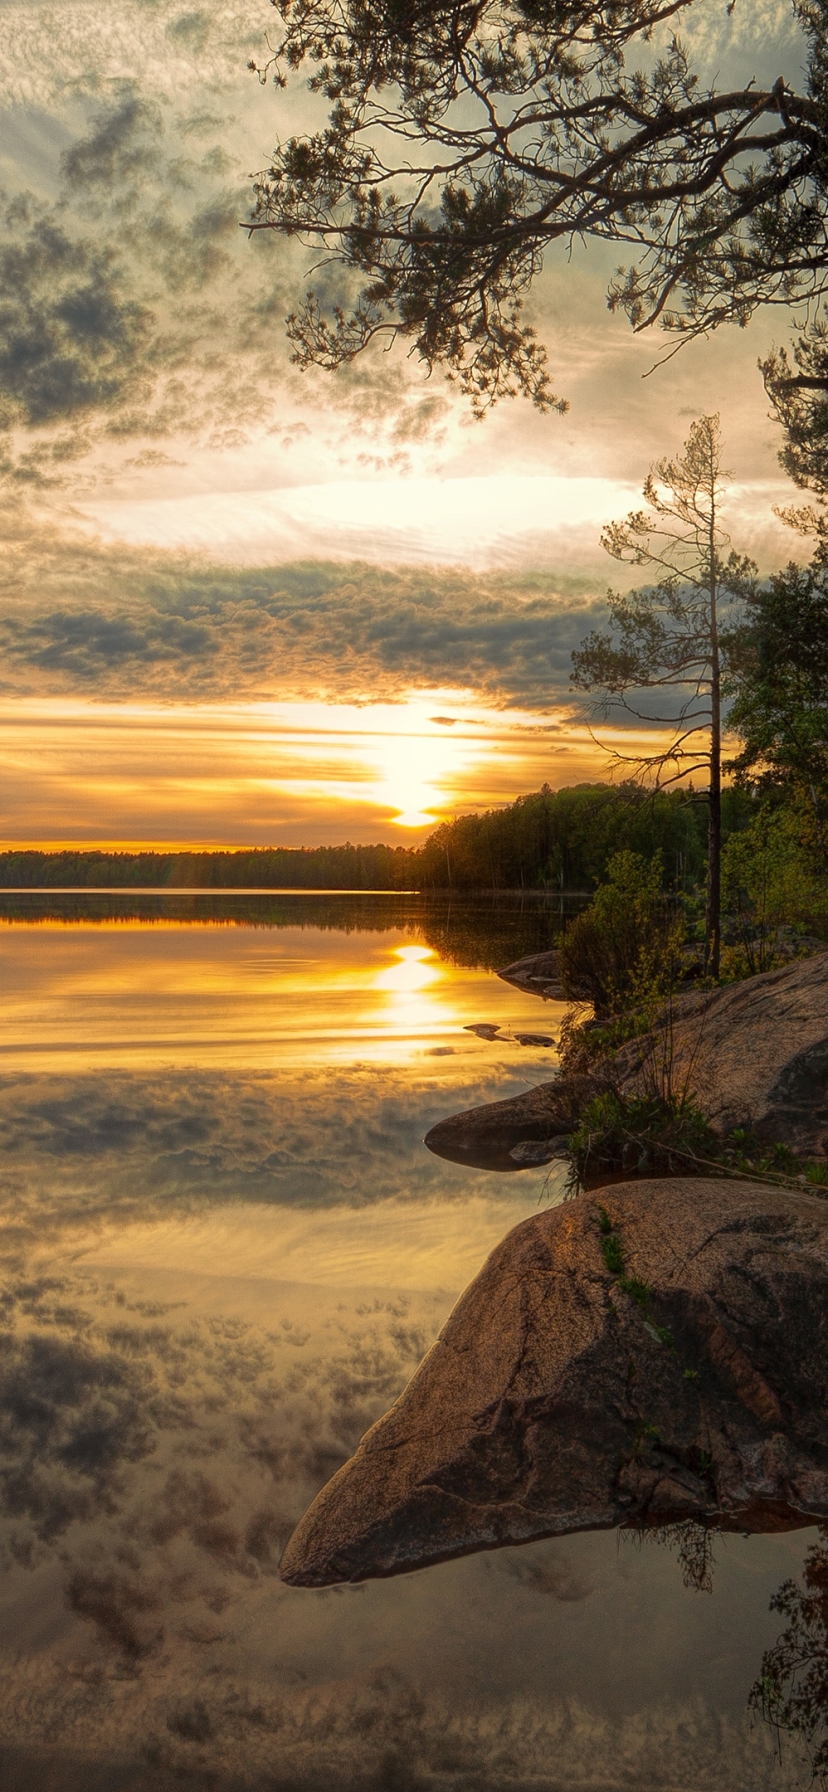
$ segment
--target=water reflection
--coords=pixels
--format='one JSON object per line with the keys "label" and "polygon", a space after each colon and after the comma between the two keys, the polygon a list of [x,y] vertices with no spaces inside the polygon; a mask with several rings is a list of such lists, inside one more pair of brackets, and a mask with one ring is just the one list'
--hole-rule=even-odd
{"label": "water reflection", "polygon": [[782,1739],[793,1737],[805,1744],[815,1782],[828,1787],[828,1529],[821,1527],[818,1540],[809,1547],[800,1579],[788,1578],[774,1595],[770,1608],[788,1620],[776,1643],[764,1654],[761,1671],[751,1692],[751,1705]]}
{"label": "water reflection", "polygon": [[770,1728],[750,1723],[745,1702],[762,1653],[777,1646],[776,1587],[799,1575],[814,1533],[718,1540],[711,1595],[684,1590],[692,1539],[634,1550],[606,1532],[474,1557],[396,1581],[308,1594],[283,1587],[274,1574],[283,1540],[314,1493],[403,1386],[482,1257],[513,1222],[538,1209],[545,1169],[505,1179],[448,1165],[422,1149],[422,1134],[448,1106],[473,1105],[550,1075],[549,1054],[462,1033],[467,1021],[537,1022],[539,1007],[474,965],[492,939],[441,947],[421,915],[386,915],[382,925],[349,932],[288,917],[280,927],[9,924],[0,934],[5,1013],[0,1101],[0,1533],[5,1571],[0,1619],[0,1767],[10,1787],[142,1792],[175,1786],[291,1792],[493,1792],[553,1785],[760,1792],[809,1784],[806,1756],[787,1746],[780,1769]]}
{"label": "water reflection", "polygon": [[526,1078],[527,1050],[504,1036],[495,1048],[463,1031],[469,1022],[491,1019],[513,1035],[536,1023],[538,1002],[494,978],[482,978],[461,948],[455,946],[455,963],[416,936],[423,930],[413,917],[406,926],[395,924],[386,909],[383,926],[357,932],[285,922],[269,928],[156,919],[149,925],[123,916],[115,927],[83,920],[73,923],[48,915],[0,927],[0,983],[4,992],[4,1026],[0,1049],[1,1069],[44,1069],[136,1067],[175,1063],[244,1068],[354,1061],[409,1063],[412,1049],[431,1052],[450,1043],[452,1056],[465,1062],[441,1069],[444,1080],[462,1080],[470,1065],[521,1055]]}

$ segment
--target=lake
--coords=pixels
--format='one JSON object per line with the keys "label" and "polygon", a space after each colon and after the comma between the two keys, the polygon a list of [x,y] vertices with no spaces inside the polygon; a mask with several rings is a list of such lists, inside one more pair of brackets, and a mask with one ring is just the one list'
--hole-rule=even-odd
{"label": "lake", "polygon": [[[541,904],[360,896],[14,895],[0,894],[0,1104],[3,1285],[0,1312],[1,1763],[4,1787],[52,1792],[141,1792],[182,1785],[219,1792],[621,1792],[783,1792],[812,1783],[802,1740],[776,1736],[747,1706],[751,1688],[785,1620],[770,1602],[787,1577],[799,1575],[818,1533],[715,1538],[712,1576],[693,1586],[680,1533],[642,1539],[605,1531],[486,1553],[384,1582],[320,1591],[286,1589],[275,1574],[282,1545],[306,1504],[407,1382],[463,1288],[507,1229],[565,1194],[562,1168],[504,1176],[447,1164],[426,1152],[422,1135],[444,1114],[521,1091],[553,1074],[555,1049],[518,1045],[520,1031],[558,1033],[563,1007],[527,998],[494,976],[494,966],[550,943],[555,916]],[[491,1043],[465,1029],[484,1021],[502,1029]]]}

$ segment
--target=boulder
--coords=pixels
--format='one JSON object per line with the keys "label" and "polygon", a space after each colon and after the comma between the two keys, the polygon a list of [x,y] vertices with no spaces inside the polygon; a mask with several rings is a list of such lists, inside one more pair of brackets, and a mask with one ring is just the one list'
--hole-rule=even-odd
{"label": "boulder", "polygon": [[614,1087],[628,1093],[646,1090],[688,1089],[720,1133],[744,1126],[766,1141],[785,1143],[800,1156],[817,1158],[828,1155],[828,952],[824,951],[777,970],[714,990],[681,995],[658,1027],[595,1067],[592,1075],[554,1080],[518,1097],[469,1110],[437,1123],[426,1136],[426,1144],[435,1154],[482,1169],[507,1170],[524,1167],[513,1155],[516,1146],[571,1131],[585,1102],[602,1088]]}
{"label": "boulder", "polygon": [[712,991],[685,995],[676,1003],[674,1013],[642,1041],[633,1041],[614,1057],[613,1074],[622,1087],[632,1088],[659,1075],[659,1067],[669,1061],[674,1086],[688,1087],[719,1132],[746,1126],[763,1139],[785,1143],[801,1156],[825,1156],[828,1133],[828,952],[824,951],[776,970]]}
{"label": "boulder", "polygon": [[536,1215],[515,1228],[499,1245],[464,1295],[405,1391],[316,1498],[286,1546],[279,1572],[290,1585],[316,1587],[397,1574],[472,1552],[592,1528],[659,1525],[686,1520],[746,1531],[794,1528],[828,1518],[828,1203],[763,1186],[678,1178],[614,1186]]}
{"label": "boulder", "polygon": [[537,995],[544,999],[565,1000],[559,973],[559,952],[555,949],[524,956],[497,973],[499,977],[526,993]]}

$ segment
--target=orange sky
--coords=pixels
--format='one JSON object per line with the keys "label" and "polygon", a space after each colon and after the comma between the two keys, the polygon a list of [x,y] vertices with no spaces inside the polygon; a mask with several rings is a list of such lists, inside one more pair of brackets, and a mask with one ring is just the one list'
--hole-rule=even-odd
{"label": "orange sky", "polygon": [[[4,705],[0,718],[0,745],[6,769],[0,801],[3,845],[75,846],[84,842],[118,846],[314,844],[346,840],[418,841],[439,821],[462,811],[504,803],[546,781],[556,786],[606,775],[606,761],[584,728],[551,718],[490,712],[442,690],[406,703],[359,708],[316,705],[224,705],[183,708],[30,700]],[[430,719],[438,713],[452,718],[453,726]]]}
{"label": "orange sky", "polygon": [[[758,314],[746,330],[718,330],[653,371],[668,346],[657,332],[637,335],[605,303],[616,254],[594,244],[549,258],[528,307],[569,412],[542,416],[524,401],[506,402],[477,424],[455,388],[402,352],[368,354],[337,375],[296,372],[283,323],[306,287],[310,258],[300,244],[238,229],[250,203],[250,170],[266,166],[276,135],[306,128],[315,106],[299,80],[280,93],[250,77],[273,15],[223,0],[182,20],[178,2],[63,0],[58,34],[31,0],[8,0],[0,10],[0,154],[12,277],[1,290],[10,344],[38,341],[36,370],[11,367],[0,401],[14,421],[3,448],[11,478],[0,511],[6,555],[0,616],[0,838],[5,844],[262,845],[421,838],[438,819],[605,774],[606,765],[567,686],[571,651],[597,614],[608,584],[628,577],[600,552],[600,528],[636,505],[650,462],[679,449],[694,416],[720,411],[729,468],[734,545],[772,568],[798,547],[773,510],[795,496],[779,471],[779,429],[771,420],[756,360],[789,330],[779,313]],[[775,0],[754,0],[750,8],[695,8],[682,22],[702,77],[773,79],[802,60],[798,20]],[[43,261],[46,226],[66,238],[66,256]]]}

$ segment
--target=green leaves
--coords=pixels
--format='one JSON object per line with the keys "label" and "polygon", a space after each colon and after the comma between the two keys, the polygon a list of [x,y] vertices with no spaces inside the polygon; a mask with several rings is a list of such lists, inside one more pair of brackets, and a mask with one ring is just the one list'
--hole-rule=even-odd
{"label": "green leaves", "polygon": [[816,844],[825,852],[828,821],[828,567],[818,562],[806,569],[793,564],[752,593],[746,629],[728,641],[729,688],[734,698],[729,721],[742,740],[742,750],[730,764],[740,782],[792,793],[809,814]]}

